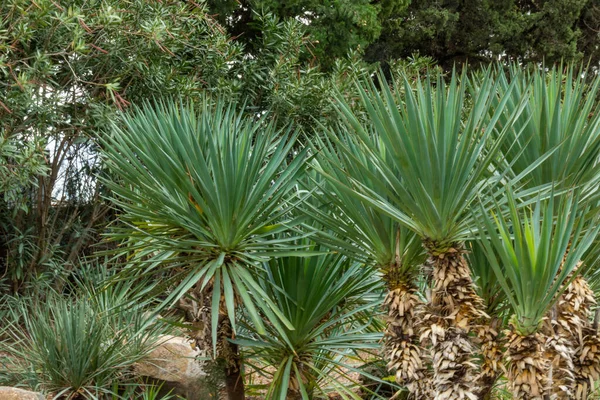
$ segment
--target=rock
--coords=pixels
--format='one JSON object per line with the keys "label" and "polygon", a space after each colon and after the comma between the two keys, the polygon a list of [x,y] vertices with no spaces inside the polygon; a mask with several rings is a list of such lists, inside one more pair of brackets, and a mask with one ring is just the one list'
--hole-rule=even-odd
{"label": "rock", "polygon": [[179,395],[188,400],[202,399],[205,397],[198,397],[203,391],[201,386],[206,374],[202,369],[197,357],[199,356],[199,351],[193,348],[190,343],[186,338],[174,336],[164,336],[159,342],[160,344],[143,360],[135,365],[134,371],[138,375],[149,379],[155,383],[163,385],[163,389],[172,390],[171,394]]}
{"label": "rock", "polygon": [[21,389],[10,387],[0,387],[0,400],[43,400],[46,398],[42,394]]}

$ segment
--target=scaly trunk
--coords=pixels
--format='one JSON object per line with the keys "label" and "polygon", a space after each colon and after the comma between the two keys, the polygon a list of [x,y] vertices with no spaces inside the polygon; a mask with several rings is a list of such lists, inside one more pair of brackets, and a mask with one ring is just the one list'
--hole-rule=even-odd
{"label": "scaly trunk", "polygon": [[538,332],[524,336],[519,334],[514,329],[507,334],[508,338],[507,360],[509,364],[507,371],[507,380],[514,399],[525,400],[543,400],[545,397],[545,389],[547,385],[547,379],[549,367],[549,362],[544,355],[545,338],[543,334]]}
{"label": "scaly trunk", "polygon": [[547,361],[549,366],[547,379],[546,381],[547,387],[545,391],[554,399],[572,399],[572,394],[571,390],[574,380],[574,376],[573,372],[574,368],[573,360],[575,351],[574,348],[575,343],[572,342],[570,337],[560,325],[560,320],[557,314],[558,303],[551,311],[541,327],[540,331],[546,339],[544,356]]}
{"label": "scaly trunk", "polygon": [[[588,399],[594,389],[591,382],[600,379],[600,340],[590,320],[592,316],[592,307],[596,304],[594,294],[584,277],[580,275],[571,281],[559,299],[556,306],[557,321],[555,330],[568,344],[573,355],[571,371],[573,376],[568,385],[570,389],[569,398],[580,399]],[[567,279],[568,283],[571,279],[571,275]],[[562,365],[563,369],[569,366]],[[571,274],[577,273],[575,269]]]}
{"label": "scaly trunk", "polygon": [[[572,388],[574,381],[574,376],[573,372],[574,368],[573,358],[574,354],[573,343],[559,334],[557,330],[553,330],[542,329],[546,338],[544,357],[549,362],[549,367],[546,392],[553,399],[572,399]],[[549,332],[548,336],[545,332]]]}
{"label": "scaly trunk", "polygon": [[383,304],[388,310],[388,317],[386,323],[384,351],[384,357],[388,362],[387,367],[389,371],[394,371],[397,383],[407,388],[413,398],[420,399],[432,398],[431,387],[431,377],[425,365],[424,352],[418,342],[418,329],[417,325],[418,315],[422,310],[423,303],[417,295],[417,289],[410,283],[400,280],[400,282],[390,280],[388,275],[388,283],[392,285]]}
{"label": "scaly trunk", "polygon": [[[575,377],[574,371],[575,369],[574,360],[578,339],[576,332],[578,323],[567,314],[569,311],[569,301],[567,297],[571,298],[571,289],[572,285],[569,285],[556,301],[554,305],[546,317],[540,331],[547,337],[545,355],[550,365],[547,380],[547,387],[546,392],[555,399],[571,399],[573,394],[572,390]],[[570,282],[577,268],[569,274],[565,281]],[[566,260],[568,252],[563,258],[563,265]],[[561,265],[557,278],[561,273],[563,266]]]}
{"label": "scaly trunk", "polygon": [[477,369],[473,358],[478,349],[474,338],[470,333],[478,327],[477,322],[487,317],[483,309],[483,301],[475,291],[463,249],[458,244],[439,251],[434,243],[425,242],[426,247],[429,251],[429,262],[433,268],[433,287],[430,301],[426,308],[423,322],[426,326],[420,336],[427,343],[431,343],[433,374],[435,392],[434,400],[443,400],[476,398],[476,393],[480,392]]}
{"label": "scaly trunk", "polygon": [[588,328],[582,329],[583,338],[576,354],[575,361],[575,381],[573,391],[573,398],[579,400],[586,400],[592,398],[591,395],[595,390],[594,384],[600,377],[600,337],[594,329]]}
{"label": "scaly trunk", "polygon": [[491,321],[488,325],[482,325],[477,328],[477,337],[479,342],[482,361],[480,368],[480,374],[477,380],[480,386],[480,390],[476,394],[478,399],[487,399],[491,398],[491,393],[496,381],[501,373],[501,367],[503,358],[502,345],[499,334],[500,320],[496,318]]}

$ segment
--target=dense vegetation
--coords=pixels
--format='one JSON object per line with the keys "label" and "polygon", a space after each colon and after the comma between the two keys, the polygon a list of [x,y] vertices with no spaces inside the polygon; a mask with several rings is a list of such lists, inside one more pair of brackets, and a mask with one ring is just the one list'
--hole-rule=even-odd
{"label": "dense vegetation", "polygon": [[600,167],[599,56],[600,4],[597,0],[499,1],[278,1],[5,0],[0,7],[0,385],[17,385],[68,399],[156,398],[158,390],[134,373],[134,367],[169,334],[186,335],[203,356],[208,396],[305,399],[328,398],[387,398],[397,392],[415,399],[594,398],[600,375],[600,338],[595,297],[600,293],[598,217]]}

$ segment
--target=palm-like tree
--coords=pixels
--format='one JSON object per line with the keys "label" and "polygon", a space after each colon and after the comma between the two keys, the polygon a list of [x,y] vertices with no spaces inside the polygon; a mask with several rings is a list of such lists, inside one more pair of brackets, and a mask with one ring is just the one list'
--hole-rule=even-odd
{"label": "palm-like tree", "polygon": [[[416,281],[420,266],[426,257],[417,236],[385,213],[352,194],[352,190],[356,188],[352,180],[359,180],[361,184],[385,197],[386,191],[381,192],[377,182],[383,179],[376,167],[368,161],[367,154],[363,153],[361,147],[350,141],[336,144],[326,137],[315,137],[313,149],[316,155],[310,164],[314,172],[307,181],[306,188],[313,188],[313,199],[304,203],[302,209],[315,222],[307,229],[318,229],[315,239],[335,250],[375,267],[381,273],[388,290],[384,304],[389,312],[386,323],[384,354],[390,370],[394,371],[397,382],[405,387],[416,396],[425,395],[431,388],[428,372],[418,339],[417,316],[423,304],[422,298],[418,295]],[[337,150],[338,144],[346,147],[345,153]],[[382,145],[379,150],[383,155],[387,152]]]}
{"label": "palm-like tree", "polygon": [[[568,67],[564,71],[554,68],[547,72],[536,70],[525,74],[514,65],[509,76],[499,75],[501,93],[510,86],[509,81],[518,83],[512,89],[510,99],[505,106],[508,110],[522,106],[522,98],[527,99],[520,117],[512,123],[513,128],[508,133],[508,140],[502,144],[502,153],[514,174],[520,174],[538,159],[546,159],[539,166],[528,173],[521,185],[531,188],[552,184],[559,190],[579,187],[581,193],[587,197],[594,196],[600,177],[600,165],[597,161],[600,155],[600,106],[596,101],[600,85],[600,79],[596,77],[590,80],[588,72]],[[553,337],[548,346],[550,357],[556,360],[553,367],[554,388],[556,393],[573,388],[575,379],[575,392],[589,394],[591,389],[588,362],[581,362],[588,355],[598,353],[591,351],[590,341],[596,336],[591,334],[589,319],[592,304],[589,300],[591,290],[585,278],[578,275],[579,268],[573,270],[574,279],[568,279],[568,286],[562,296],[558,299],[548,323],[544,326],[544,333]],[[500,118],[500,124],[508,122]]]}
{"label": "palm-like tree", "polygon": [[235,311],[238,306],[243,305],[260,333],[265,331],[258,309],[268,317],[274,326],[294,328],[257,282],[257,278],[263,271],[263,263],[270,258],[297,249],[294,235],[273,236],[291,227],[287,207],[293,199],[292,188],[302,171],[304,152],[293,153],[296,136],[293,132],[279,130],[264,118],[250,119],[218,99],[214,104],[206,98],[201,105],[186,105],[169,102],[137,108],[113,128],[113,133],[104,144],[106,164],[116,180],[105,182],[112,191],[112,200],[121,212],[120,219],[127,226],[114,232],[115,239],[126,239],[124,245],[132,265],[124,274],[163,276],[163,290],[170,290],[163,303],[168,306],[179,300],[188,305],[189,315],[199,331],[197,342],[202,347],[212,342],[212,351],[226,361],[226,383],[229,399],[243,399],[244,392],[237,346],[229,341],[236,333]]}
{"label": "palm-like tree", "polygon": [[544,201],[538,201],[533,208],[518,210],[518,202],[509,194],[508,198],[509,216],[501,216],[505,213],[501,209],[491,217],[485,216],[483,220],[489,233],[482,241],[490,263],[511,306],[513,313],[510,321],[511,331],[508,338],[507,360],[509,364],[507,372],[508,381],[515,398],[524,399],[541,399],[555,391],[548,381],[551,362],[545,355],[546,337],[541,330],[543,318],[555,303],[557,297],[567,288],[564,284],[574,282],[569,277],[576,268],[583,254],[592,243],[600,228],[578,211],[577,197],[571,196],[563,197],[557,205],[554,198]]}
{"label": "palm-like tree", "polygon": [[[538,70],[523,72],[520,67],[512,66],[509,74],[498,74],[499,92],[509,97],[503,106],[509,111],[498,119],[500,124],[511,124],[512,128],[507,133],[507,139],[501,143],[501,154],[516,175],[528,170],[522,185],[529,187],[540,187],[547,184],[553,184],[555,188],[570,188],[576,186],[588,186],[597,184],[600,167],[597,162],[600,151],[600,104],[596,101],[600,88],[600,77],[589,78],[590,72],[567,67],[564,72],[554,67],[548,72]],[[520,116],[511,122],[505,116],[517,108],[522,108]],[[541,159],[545,159],[535,169],[529,167]],[[475,91],[478,85],[474,82]]]}
{"label": "palm-like tree", "polygon": [[[359,84],[360,102],[365,114],[353,113],[349,103],[339,96],[337,106],[348,134],[339,133],[330,135],[341,153],[351,157],[353,152],[346,143],[359,147],[365,158],[352,160],[366,171],[375,168],[378,173],[370,175],[378,190],[349,175],[356,195],[419,235],[427,251],[432,285],[431,295],[423,317],[425,326],[420,337],[432,344],[431,350],[436,399],[473,398],[477,391],[476,372],[471,361],[475,347],[470,334],[477,323],[485,317],[482,300],[476,293],[466,260],[463,242],[471,238],[477,229],[480,213],[473,205],[486,187],[493,186],[503,176],[492,168],[500,145],[511,124],[499,126],[496,121],[506,112],[503,106],[511,91],[502,97],[499,105],[496,101],[497,86],[490,71],[479,82],[478,90],[470,96],[467,104],[467,77],[453,74],[447,84],[441,75],[432,81],[419,79],[413,84],[405,78],[403,84],[390,89],[385,81],[379,93],[372,84]],[[507,117],[511,122],[521,112],[518,108]],[[343,134],[343,141],[335,137]]]}

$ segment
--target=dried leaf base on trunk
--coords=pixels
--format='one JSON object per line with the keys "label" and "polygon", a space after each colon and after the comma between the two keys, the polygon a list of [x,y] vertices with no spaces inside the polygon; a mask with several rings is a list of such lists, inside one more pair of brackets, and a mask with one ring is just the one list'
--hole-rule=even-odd
{"label": "dried leaf base on trunk", "polygon": [[483,302],[474,289],[471,273],[462,249],[457,245],[438,252],[432,242],[424,244],[429,250],[430,256],[428,262],[433,268],[433,284],[431,301],[426,307],[423,320],[424,328],[420,338],[432,346],[432,362],[435,391],[435,400],[467,399],[477,399],[476,394],[481,390],[477,381],[477,365],[474,355],[478,352],[475,335],[469,335],[477,327],[476,322],[488,317],[483,310]]}
{"label": "dried leaf base on trunk", "polygon": [[507,374],[508,383],[514,399],[527,400],[543,400],[547,383],[547,379],[549,367],[549,362],[544,356],[544,348],[546,340],[543,334],[539,333],[535,333],[525,336],[523,336],[513,331],[508,331],[507,336],[508,340],[507,359],[508,363]]}
{"label": "dried leaf base on trunk", "polygon": [[[476,379],[476,361],[473,357],[474,349],[469,337],[463,330],[453,327],[449,327],[444,329],[443,335],[438,336],[438,341],[436,341],[432,348],[433,379],[435,384],[435,400],[473,399],[477,399],[476,393],[480,389]],[[437,327],[434,329],[438,330],[441,328]]]}
{"label": "dried leaf base on trunk", "polygon": [[416,288],[406,283],[398,283],[395,288],[389,290],[383,305],[389,309],[385,334],[384,355],[388,362],[387,367],[389,371],[395,371],[396,382],[405,387],[415,399],[424,399],[431,398],[430,388],[432,383],[425,367],[425,362],[423,350],[418,343],[418,339],[416,322],[423,304],[417,293]]}
{"label": "dried leaf base on trunk", "polygon": [[308,388],[307,391],[310,397],[312,395],[311,386],[309,384],[309,380],[310,368],[305,367],[311,364],[312,361],[310,357],[304,356],[300,356],[294,360],[300,374],[300,376],[293,373],[290,376],[288,392],[285,400],[301,400],[303,399],[300,381],[301,380],[304,388]]}
{"label": "dried leaf base on trunk", "polygon": [[229,339],[233,339],[234,336],[229,316],[221,314],[219,317],[219,326],[217,334],[219,341],[217,344],[217,356],[225,361],[225,384],[228,400],[245,400],[245,390],[242,372],[242,362],[237,344],[231,343]]}
{"label": "dried leaf base on trunk", "polygon": [[498,378],[501,373],[501,369],[503,358],[503,345],[500,340],[499,329],[501,321],[495,318],[489,325],[482,325],[477,328],[477,338],[479,342],[480,351],[482,358],[480,369],[480,374],[477,379],[480,386],[480,391],[476,393],[478,399],[488,399]]}
{"label": "dried leaf base on trunk", "polygon": [[572,389],[574,382],[574,376],[573,372],[574,368],[573,357],[575,352],[573,348],[573,343],[570,339],[560,335],[559,330],[554,330],[550,329],[542,329],[542,334],[546,337],[544,357],[548,361],[549,367],[546,385],[547,383],[546,393],[549,393],[552,399],[572,399]]}
{"label": "dried leaf base on trunk", "polygon": [[585,278],[579,275],[571,281],[572,274],[576,273],[577,267],[566,279],[569,283],[557,302],[555,330],[565,341],[570,347],[572,354],[572,363],[571,370],[573,375],[570,384],[569,398],[580,399],[589,399],[594,389],[593,381],[600,379],[600,344],[598,336],[590,321],[593,307],[596,303],[593,292]]}
{"label": "dried leaf base on trunk", "polygon": [[589,328],[584,330],[583,340],[579,348],[574,361],[575,367],[575,381],[573,391],[573,399],[582,400],[592,399],[591,395],[595,389],[594,383],[600,379],[600,337],[593,329]]}

